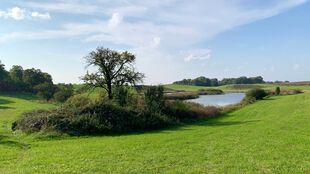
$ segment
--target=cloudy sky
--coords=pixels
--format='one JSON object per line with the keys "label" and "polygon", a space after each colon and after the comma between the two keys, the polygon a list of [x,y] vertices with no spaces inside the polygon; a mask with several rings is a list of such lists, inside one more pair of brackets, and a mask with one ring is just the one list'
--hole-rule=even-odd
{"label": "cloudy sky", "polygon": [[150,84],[166,83],[185,78],[190,78],[203,75],[214,78],[245,76],[262,76],[267,80],[288,80],[293,81],[310,80],[310,21],[310,4],[305,0],[270,0],[266,1],[258,0],[152,0],[56,0],[1,0],[0,9],[0,60],[9,68],[13,65],[21,65],[27,68],[35,67],[52,74],[55,82],[80,82],[78,78],[85,73],[85,62],[82,58],[98,46],[102,46],[117,50],[127,50],[133,52],[137,58],[136,66],[138,70],[146,74],[145,83]]}

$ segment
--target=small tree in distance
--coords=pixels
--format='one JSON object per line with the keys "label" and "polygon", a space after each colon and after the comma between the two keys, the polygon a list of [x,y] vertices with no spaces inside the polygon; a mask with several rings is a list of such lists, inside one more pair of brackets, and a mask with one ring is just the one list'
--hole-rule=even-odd
{"label": "small tree in distance", "polygon": [[275,90],[276,95],[280,95],[281,92],[280,87],[276,87],[276,92]]}
{"label": "small tree in distance", "polygon": [[87,62],[87,67],[92,66],[97,68],[96,72],[92,73],[87,72],[87,74],[81,79],[90,87],[95,88],[97,87],[105,89],[107,91],[110,101],[113,97],[112,86],[118,87],[126,84],[131,85],[135,85],[143,81],[144,75],[140,73],[135,71],[133,64],[135,61],[136,57],[132,54],[126,51],[124,52],[119,52],[108,49],[108,48],[99,47],[95,50],[90,52],[85,58]]}

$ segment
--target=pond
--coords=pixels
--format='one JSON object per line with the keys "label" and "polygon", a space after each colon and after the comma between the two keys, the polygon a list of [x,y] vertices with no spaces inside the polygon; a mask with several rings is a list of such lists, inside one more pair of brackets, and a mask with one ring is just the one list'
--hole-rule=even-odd
{"label": "pond", "polygon": [[220,106],[227,106],[227,105],[239,103],[241,101],[242,101],[245,96],[245,93],[226,93],[222,95],[200,95],[200,97],[196,99],[185,100],[187,101],[201,104],[207,106],[207,105]]}

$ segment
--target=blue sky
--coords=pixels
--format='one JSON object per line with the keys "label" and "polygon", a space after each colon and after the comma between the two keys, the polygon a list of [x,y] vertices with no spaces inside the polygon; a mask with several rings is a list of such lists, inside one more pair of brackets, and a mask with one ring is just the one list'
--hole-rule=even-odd
{"label": "blue sky", "polygon": [[121,51],[126,50],[134,53],[137,58],[136,66],[138,70],[146,74],[145,84],[169,83],[179,79],[196,77],[201,75],[214,78],[262,75],[267,80],[282,80],[299,81],[310,80],[310,55],[309,51],[310,39],[310,3],[306,0],[271,0],[267,1],[257,0],[163,0],[159,1],[149,0],[138,1],[134,0],[47,0],[43,1],[35,0],[2,0],[0,6],[0,60],[9,68],[13,65],[21,65],[27,68],[35,67],[52,74],[55,82],[79,83],[79,79],[86,71],[83,57],[98,46],[102,46]]}

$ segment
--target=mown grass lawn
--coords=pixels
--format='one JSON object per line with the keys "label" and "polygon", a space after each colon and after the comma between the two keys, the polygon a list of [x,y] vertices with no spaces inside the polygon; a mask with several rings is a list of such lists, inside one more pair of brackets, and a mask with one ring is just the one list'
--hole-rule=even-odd
{"label": "mown grass lawn", "polygon": [[310,173],[310,93],[296,95],[277,97],[255,103],[242,109],[218,118],[201,121],[191,124],[164,130],[115,136],[80,137],[64,137],[56,139],[39,139],[32,135],[25,136],[19,133],[11,133],[9,129],[11,122],[15,119],[25,110],[37,108],[48,108],[53,106],[46,104],[42,104],[23,98],[0,97],[0,123],[1,127],[0,136],[0,173],[124,173],[291,173]]}

